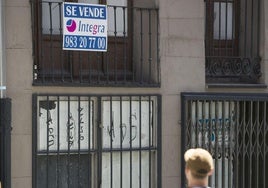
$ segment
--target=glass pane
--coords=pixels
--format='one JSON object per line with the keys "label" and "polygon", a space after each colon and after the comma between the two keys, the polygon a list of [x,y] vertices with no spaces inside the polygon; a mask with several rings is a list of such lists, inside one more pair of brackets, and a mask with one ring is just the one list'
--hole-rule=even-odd
{"label": "glass pane", "polygon": [[77,188],[82,187],[84,188],[93,187],[91,182],[95,180],[90,180],[91,174],[94,174],[94,168],[91,168],[91,162],[88,155],[82,154],[78,155],[77,153],[72,155],[59,155],[61,156],[53,155],[48,156],[44,155],[40,155],[36,156],[36,184],[38,188]]}
{"label": "glass pane", "polygon": [[78,0],[78,3],[83,3],[94,4],[98,4],[99,0]]}
{"label": "glass pane", "polygon": [[234,38],[233,33],[234,22],[233,13],[233,3],[217,2],[215,2],[214,5],[214,39],[225,39],[230,40]]}
{"label": "glass pane", "polygon": [[[151,154],[151,159],[148,151],[142,151],[141,153],[137,152],[132,152],[112,153],[112,158],[110,153],[102,153],[102,183],[101,188],[108,188],[112,187],[116,188],[120,188],[120,184],[122,183],[122,187],[126,188],[129,187],[137,188],[140,187],[145,188],[149,188],[150,174],[154,175],[150,171],[150,165],[154,165],[152,158],[155,158],[155,153]],[[132,185],[129,183],[132,182]]]}
{"label": "glass pane", "polygon": [[74,100],[70,101],[64,100],[57,101],[55,97],[53,101],[52,97],[50,100],[39,100],[39,108],[38,115],[39,113],[38,126],[38,151],[43,152],[48,150],[51,151],[58,151],[63,152],[68,150],[73,151],[84,150],[88,150],[89,146],[89,139],[91,148],[93,147],[93,107],[93,101],[90,101],[90,106],[88,101],[80,101]]}
{"label": "glass pane", "polygon": [[[42,0],[42,22],[43,34],[60,34],[60,27],[61,29],[60,22],[60,14],[62,14],[60,9],[61,3],[64,0]],[[85,3],[94,4],[98,4],[99,1],[97,0],[78,0],[78,3]]]}
{"label": "glass pane", "polygon": [[[128,18],[127,14],[127,10],[126,8],[124,9],[123,7],[127,7],[127,0],[107,0],[107,5],[111,5],[113,7],[108,7],[108,35],[111,36],[115,36],[115,31],[117,32],[116,35],[117,36],[127,36],[127,20]],[[116,9],[114,9],[114,7],[115,5]],[[116,26],[115,23],[115,19],[116,21]]]}
{"label": "glass pane", "polygon": [[152,106],[153,103],[148,101],[131,101],[131,105],[129,101],[112,101],[112,103],[109,101],[103,101],[103,111],[102,120],[104,128],[103,131],[103,148],[120,148],[122,145],[122,148],[130,148],[130,142],[132,147],[149,147],[150,142],[152,144],[153,132],[152,127],[152,117],[153,113]]}
{"label": "glass pane", "polygon": [[61,5],[62,0],[42,0],[42,33],[45,34],[60,34],[60,27],[61,29],[60,23]]}

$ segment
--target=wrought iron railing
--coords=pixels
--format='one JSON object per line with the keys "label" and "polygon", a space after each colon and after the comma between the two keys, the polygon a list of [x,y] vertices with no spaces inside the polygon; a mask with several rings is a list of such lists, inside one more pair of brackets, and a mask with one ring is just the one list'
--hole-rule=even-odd
{"label": "wrought iron railing", "polygon": [[132,3],[123,6],[107,5],[109,15],[108,24],[108,48],[107,52],[93,52],[62,50],[63,31],[62,24],[62,1],[57,2],[31,0],[33,41],[33,56],[34,60],[33,71],[33,85],[43,85],[106,86],[123,86],[146,87],[159,87],[160,83],[159,44],[159,30],[158,9],[154,8],[142,8],[133,7]]}
{"label": "wrought iron railing", "polygon": [[206,0],[206,35],[205,39],[206,57],[206,79],[207,83],[247,83],[254,84],[258,83],[262,74],[261,71],[261,59],[259,55],[260,37],[260,17],[261,13],[260,4],[260,0]]}
{"label": "wrought iron railing", "polygon": [[5,188],[11,188],[11,99],[7,98],[1,98],[0,101],[0,184],[1,182],[0,187]]}
{"label": "wrought iron railing", "polygon": [[[194,147],[200,147],[205,148],[211,152],[213,156],[215,166],[214,173],[209,182],[212,187],[219,188],[239,188],[244,187],[251,188],[255,187],[264,188],[268,186],[267,178],[268,174],[268,144],[267,140],[268,130],[268,94],[241,94],[233,93],[229,94],[221,93],[182,93],[182,151]],[[182,187],[185,187],[186,183],[185,175],[183,176]],[[184,174],[184,169],[181,173]],[[182,163],[184,167],[183,159]]]}
{"label": "wrought iron railing", "polygon": [[61,95],[33,94],[33,188],[40,188],[47,187],[64,188],[68,187],[109,188],[145,187],[148,188],[161,188],[161,96],[156,95]]}

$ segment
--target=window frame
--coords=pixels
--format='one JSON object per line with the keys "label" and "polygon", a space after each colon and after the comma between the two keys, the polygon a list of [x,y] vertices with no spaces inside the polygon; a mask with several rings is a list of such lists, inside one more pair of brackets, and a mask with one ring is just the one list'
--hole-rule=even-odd
{"label": "window frame", "polygon": [[[221,86],[224,87],[231,87],[235,84],[238,84],[242,87],[253,84],[253,87],[259,87],[262,81],[261,78],[262,76],[260,50],[260,34],[262,21],[261,20],[261,14],[264,14],[261,10],[261,0],[251,1],[253,0],[206,0],[206,12],[205,19],[206,17],[205,34],[205,54],[206,82],[209,87]],[[220,2],[224,3],[229,2],[235,2],[233,10],[238,12],[234,14],[235,30],[235,35],[237,40],[228,44],[229,40],[217,41],[213,41],[213,24],[212,7],[214,2]]]}
{"label": "window frame", "polygon": [[[112,36],[108,36],[108,47],[107,52],[93,52],[67,51],[62,49],[62,29],[60,25],[59,30],[59,34],[55,34],[51,33],[47,34],[42,33],[42,4],[43,0],[34,0],[37,2],[33,4],[33,23],[38,26],[33,28],[33,37],[35,41],[34,49],[34,74],[33,79],[41,82],[46,82],[46,80],[51,80],[54,82],[58,80],[67,81],[72,81],[86,79],[93,79],[93,81],[97,81],[98,79],[116,81],[116,80],[131,79],[134,73],[133,69],[132,34],[132,11],[133,1],[127,1],[128,7],[125,8],[121,7],[127,11],[127,31],[123,36]],[[62,0],[66,2],[78,2],[78,0]],[[100,4],[106,4],[107,0],[100,0]],[[113,8],[109,4],[108,7]]]}
{"label": "window frame", "polygon": [[[76,163],[72,164],[80,169],[80,165],[89,166],[83,163],[87,155],[89,158],[92,172],[88,172],[87,177],[91,177],[93,179],[82,179],[81,181],[88,181],[91,186],[101,188],[101,180],[103,175],[104,154],[110,158],[110,162],[116,164],[113,160],[119,154],[136,155],[140,155],[140,157],[147,152],[150,157],[146,159],[149,164],[150,172],[147,172],[150,176],[144,176],[150,184],[150,187],[154,187],[161,188],[161,160],[161,96],[157,94],[139,95],[86,95],[74,94],[70,95],[47,94],[33,94],[33,159],[33,187],[38,187],[38,178],[42,177],[43,185],[48,183],[48,174],[56,174],[50,181],[57,181],[57,188],[59,188],[61,181],[55,179],[54,177],[64,176],[64,170],[56,170],[65,163],[61,163],[60,159],[67,161],[65,165],[69,166],[72,161],[79,161]],[[93,121],[91,126],[95,127],[94,133],[92,133],[95,137],[90,145],[91,147],[87,149],[79,150],[83,147],[82,143],[78,149],[74,150],[70,149],[61,151],[58,149],[54,150],[46,149],[46,151],[40,150],[39,143],[40,145],[39,136],[40,132],[38,126],[42,126],[39,121],[40,113],[40,104],[43,109],[47,109],[46,111],[42,111],[43,115],[46,119],[42,123],[48,125],[47,132],[44,132],[49,139],[48,133],[50,134],[49,122],[54,122],[55,126],[60,120],[55,120],[55,115],[65,117],[64,113],[71,112],[78,106],[82,108],[82,102],[88,100],[89,105],[93,104],[89,101],[94,101],[93,107],[91,108]],[[110,117],[106,120],[110,121],[109,118],[113,117],[114,113],[109,112],[110,107],[103,104],[104,101],[108,102],[116,108],[118,107],[118,101],[125,101],[125,104],[119,104],[120,109],[118,113],[123,117],[123,110],[122,105],[130,105],[129,107],[125,106],[127,108],[139,110],[143,109],[153,115],[151,120],[149,120],[150,124],[155,128],[150,132],[153,145],[134,147],[134,145],[130,145],[125,142],[126,147],[120,146],[116,147],[110,146],[109,138],[102,132],[109,131],[106,124],[105,126],[104,123],[103,115],[105,108]],[[67,102],[69,107],[67,112],[62,111],[63,109],[59,110],[60,106],[64,106],[60,101]],[[145,108],[139,105],[142,105],[142,101],[149,102],[153,106]],[[110,177],[113,181],[118,180],[118,177],[110,171]],[[68,167],[65,171],[65,175],[71,178],[72,177]],[[54,172],[49,170],[48,165],[56,165]],[[43,166],[48,171],[41,173],[39,168]],[[106,136],[107,147],[103,147],[104,137]],[[58,142],[56,147],[61,147],[65,145]],[[131,173],[129,178],[134,180],[135,176]],[[48,140],[42,143],[49,145],[49,141]],[[133,108],[134,103],[139,106]],[[133,162],[130,158],[129,166]],[[74,119],[82,117],[78,115]],[[121,178],[123,177],[122,170],[121,172]],[[112,103],[117,101],[117,105]],[[134,113],[130,109],[129,113]],[[57,133],[55,135],[61,135],[63,134]],[[139,173],[147,174],[143,171]],[[47,113],[51,110],[52,114]],[[129,123],[127,127],[132,126]],[[141,119],[136,122],[141,122]],[[71,181],[68,177],[68,182]],[[132,130],[131,132],[137,132]],[[72,180],[74,182],[78,180]],[[139,181],[135,181],[137,184]],[[45,101],[41,103],[40,101]],[[145,162],[143,162],[144,167]]]}
{"label": "window frame", "polygon": [[[239,1],[241,0],[206,0],[206,41],[207,45],[205,45],[210,47],[206,49],[206,54],[210,56],[238,56],[239,48],[239,36],[240,18]],[[232,28],[232,35],[233,39],[215,39],[214,36],[214,26],[215,18],[214,7],[214,3],[221,3],[219,4],[225,3],[223,4],[233,3],[232,20]],[[221,19],[219,16],[219,28],[221,24]],[[229,53],[227,49],[231,50],[230,51]],[[226,7],[228,5],[222,5]],[[224,12],[228,14],[228,11]],[[227,35],[226,31],[224,35]],[[220,12],[218,13],[221,13],[221,9]]]}

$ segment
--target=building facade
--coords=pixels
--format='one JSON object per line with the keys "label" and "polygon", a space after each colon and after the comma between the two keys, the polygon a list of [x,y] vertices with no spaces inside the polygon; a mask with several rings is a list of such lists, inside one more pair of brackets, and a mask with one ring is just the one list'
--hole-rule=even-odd
{"label": "building facade", "polygon": [[[268,52],[268,1],[261,0],[98,0],[1,0],[1,26],[3,33],[1,43],[4,47],[1,51],[1,99],[8,99],[12,105],[1,106],[4,110],[11,109],[10,114],[12,131],[6,131],[4,135],[11,135],[10,157],[3,157],[6,150],[1,150],[1,164],[8,164],[5,172],[1,166],[0,181],[5,182],[3,188],[80,187],[106,188],[119,187],[177,188],[185,186],[183,154],[188,147],[202,147],[211,151],[215,162],[215,173],[210,180],[211,185],[218,188],[237,187],[267,187],[268,141],[268,96],[267,92]],[[97,5],[106,5],[107,25],[96,24],[80,25],[76,19],[69,19],[64,23],[64,3],[73,11],[80,14],[97,14]],[[63,44],[68,46],[102,48],[107,39],[107,50],[99,51],[74,50],[62,49]],[[80,29],[89,33],[92,37],[65,36],[66,29]],[[103,27],[107,27],[107,38],[103,39],[94,36],[104,32]],[[1,125],[8,124],[2,120],[8,119],[1,112]]]}

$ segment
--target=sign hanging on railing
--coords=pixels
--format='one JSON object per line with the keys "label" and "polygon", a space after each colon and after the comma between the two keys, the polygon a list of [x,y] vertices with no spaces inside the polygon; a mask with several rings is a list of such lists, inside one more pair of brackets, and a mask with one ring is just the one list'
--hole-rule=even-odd
{"label": "sign hanging on railing", "polygon": [[63,5],[63,50],[71,50],[94,51],[107,51],[107,6],[105,5],[90,4],[80,3],[68,3],[64,2]]}

